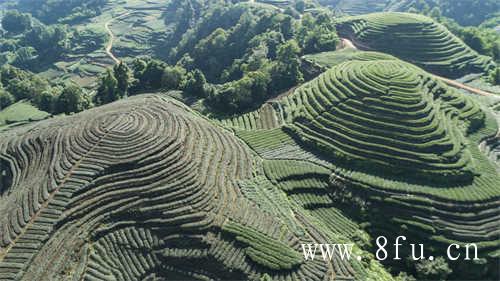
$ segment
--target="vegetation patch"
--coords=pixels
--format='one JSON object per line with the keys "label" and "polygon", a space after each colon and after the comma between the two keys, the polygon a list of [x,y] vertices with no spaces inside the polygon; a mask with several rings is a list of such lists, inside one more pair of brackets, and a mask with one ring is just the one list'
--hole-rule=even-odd
{"label": "vegetation patch", "polygon": [[38,121],[46,118],[50,116],[48,112],[41,111],[26,101],[20,101],[5,108],[0,111],[0,131],[4,125],[12,125],[15,123],[24,123],[34,121]]}
{"label": "vegetation patch", "polygon": [[402,59],[416,64],[433,73],[454,78],[462,76],[468,73],[486,72],[495,66],[489,58],[478,54],[440,24],[425,16],[407,13],[375,13],[361,16],[345,18],[336,26],[341,37],[350,38],[359,49],[383,51]]}

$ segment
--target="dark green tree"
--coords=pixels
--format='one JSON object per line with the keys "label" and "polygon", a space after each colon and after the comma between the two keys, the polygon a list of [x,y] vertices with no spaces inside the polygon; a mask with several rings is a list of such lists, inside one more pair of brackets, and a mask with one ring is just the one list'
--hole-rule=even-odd
{"label": "dark green tree", "polygon": [[35,25],[31,31],[27,32],[23,40],[23,45],[32,47],[36,50],[40,57],[39,59],[42,61],[51,61],[58,58],[62,54],[69,48],[69,35],[70,33],[67,27],[62,25],[44,26],[46,25]]}
{"label": "dark green tree", "polygon": [[90,108],[91,104],[88,96],[84,93],[82,88],[78,85],[74,83],[71,83],[64,86],[64,88],[61,93],[57,99],[55,109],[55,113],[64,113],[68,114],[72,113],[76,113],[84,110]]}
{"label": "dark green tree", "polygon": [[486,47],[486,42],[485,42],[483,37],[476,29],[470,28],[466,28],[464,29],[463,30],[462,37],[464,42],[473,49],[480,53],[485,53]]}
{"label": "dark green tree", "polygon": [[207,82],[204,75],[200,70],[196,69],[188,74],[184,89],[185,92],[190,95],[201,97],[205,96],[205,85]]}
{"label": "dark green tree", "polygon": [[195,67],[194,60],[188,54],[184,54],[178,62],[177,65],[187,70],[187,71],[191,71],[195,69]]}
{"label": "dark green tree", "polygon": [[33,101],[36,106],[41,110],[48,112],[54,112],[55,103],[56,101],[56,97],[53,93],[52,91],[47,90],[36,96]]}
{"label": "dark green tree", "polygon": [[141,78],[139,80],[140,89],[145,90],[151,90],[160,89],[163,75],[166,64],[160,61],[156,60],[149,60],[143,73]]}
{"label": "dark green tree", "polygon": [[105,104],[111,102],[118,100],[120,97],[118,90],[118,82],[113,73],[109,68],[105,75],[101,77],[101,78],[97,92],[94,98],[94,102],[99,105]]}
{"label": "dark green tree", "polygon": [[421,260],[415,265],[417,277],[422,280],[446,280],[446,278],[452,271],[443,257],[438,257],[433,260]]}
{"label": "dark green tree", "polygon": [[122,98],[126,96],[128,92],[128,88],[129,88],[132,77],[131,70],[125,63],[121,62],[120,63],[114,66],[113,69],[114,76],[117,82],[117,92],[118,98]]}
{"label": "dark green tree", "polygon": [[303,13],[304,12],[306,7],[306,3],[302,0],[300,0],[295,2],[295,8],[299,13]]}
{"label": "dark green tree", "polygon": [[22,47],[18,49],[17,49],[15,53],[15,58],[13,62],[12,61],[12,65],[25,69],[29,69],[36,66],[36,61],[39,56],[36,50],[32,47]]}
{"label": "dark green tree", "polygon": [[500,67],[497,66],[491,73],[490,76],[490,82],[494,85],[500,85]]}
{"label": "dark green tree", "polygon": [[303,80],[303,76],[300,67],[301,62],[300,61],[299,55],[301,51],[296,41],[293,39],[288,41],[284,44],[280,46],[277,52],[277,62],[271,71],[271,75],[273,83],[274,91],[278,91],[289,88],[302,82]]}
{"label": "dark green tree", "polygon": [[17,33],[21,33],[31,28],[32,20],[31,21],[31,16],[29,14],[19,13],[18,11],[14,10],[8,10],[4,15],[2,19],[2,26],[6,31],[17,34]]}
{"label": "dark green tree", "polygon": [[[17,44],[15,40],[9,39],[3,39],[1,44],[0,45],[0,52],[14,52],[17,48]],[[0,33],[0,38],[2,37]]]}
{"label": "dark green tree", "polygon": [[8,82],[6,89],[9,92],[18,100],[25,99],[32,99],[43,92],[50,89],[49,83],[45,80],[37,76],[33,75],[26,76],[22,75],[13,79]]}
{"label": "dark green tree", "polygon": [[51,24],[58,22],[73,22],[77,20],[94,16],[100,13],[101,8],[110,0],[17,0],[18,5],[17,6],[30,13],[43,22]]}
{"label": "dark green tree", "polygon": [[185,84],[186,74],[186,70],[183,68],[179,66],[167,66],[164,70],[161,83],[162,87],[163,88],[171,90],[172,89],[180,89]]}
{"label": "dark green tree", "polygon": [[0,89],[0,110],[4,109],[5,108],[15,102],[15,98],[8,92],[5,89],[1,88]]}

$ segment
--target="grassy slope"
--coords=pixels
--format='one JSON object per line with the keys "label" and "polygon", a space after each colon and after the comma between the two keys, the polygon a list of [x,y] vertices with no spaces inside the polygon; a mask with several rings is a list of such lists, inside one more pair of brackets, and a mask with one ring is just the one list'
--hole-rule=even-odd
{"label": "grassy slope", "polygon": [[46,118],[51,115],[46,112],[40,110],[35,107],[26,101],[20,101],[0,111],[0,130],[5,129],[13,125],[33,121],[41,120]]}
{"label": "grassy slope", "polygon": [[364,61],[380,59],[395,59],[395,57],[387,54],[376,52],[364,52],[349,48],[345,48],[337,51],[323,52],[314,54],[306,55],[303,58],[309,61],[311,61],[321,66],[328,68],[332,67],[346,61],[357,60],[362,60]]}

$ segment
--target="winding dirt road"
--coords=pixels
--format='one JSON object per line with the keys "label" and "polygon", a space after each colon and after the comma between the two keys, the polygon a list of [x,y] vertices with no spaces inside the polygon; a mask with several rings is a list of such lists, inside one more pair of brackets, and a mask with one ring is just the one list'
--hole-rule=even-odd
{"label": "winding dirt road", "polygon": [[447,84],[456,88],[460,88],[470,92],[478,95],[489,96],[493,96],[494,94],[480,89],[463,84],[454,80],[453,80],[443,77],[436,75],[434,75],[434,76]]}
{"label": "winding dirt road", "polygon": [[[438,75],[432,74],[434,77],[442,81],[448,85],[457,88],[462,89],[475,94],[485,96],[497,96],[494,94],[474,87],[469,86],[451,79],[446,78]],[[341,42],[342,42],[344,48],[347,48],[358,49],[351,40],[350,40],[346,38],[341,38]]]}
{"label": "winding dirt road", "polygon": [[131,12],[127,12],[118,16],[107,21],[104,26],[109,35],[109,40],[107,45],[105,49],[107,55],[118,65],[121,61],[111,52],[113,45],[114,41],[116,38],[111,29],[110,28],[110,24],[115,20],[117,20],[127,16],[131,14]]}

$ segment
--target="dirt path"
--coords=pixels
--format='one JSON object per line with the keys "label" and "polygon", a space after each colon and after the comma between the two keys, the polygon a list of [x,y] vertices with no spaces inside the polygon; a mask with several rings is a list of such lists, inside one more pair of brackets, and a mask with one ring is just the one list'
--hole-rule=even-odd
{"label": "dirt path", "polygon": [[110,38],[106,47],[105,50],[107,54],[116,64],[120,63],[120,60],[113,54],[111,50],[112,50],[113,44],[116,37],[115,36],[110,28],[110,24],[115,20],[117,20],[127,16],[131,14],[131,12],[126,12],[114,18],[113,18],[106,22],[104,26],[109,35]]}
{"label": "dirt path", "polygon": [[494,94],[480,89],[463,84],[454,80],[453,80],[436,75],[434,75],[434,76],[447,84],[456,88],[460,88],[475,94],[485,96],[494,96]]}
{"label": "dirt path", "polygon": [[[442,81],[448,85],[457,88],[462,89],[475,94],[485,96],[495,96],[495,94],[486,91],[470,86],[464,84],[451,79],[436,75],[433,74],[434,77]],[[356,50],[358,49],[351,40],[350,40],[346,38],[341,38],[341,43],[342,41],[343,48],[351,48]]]}

